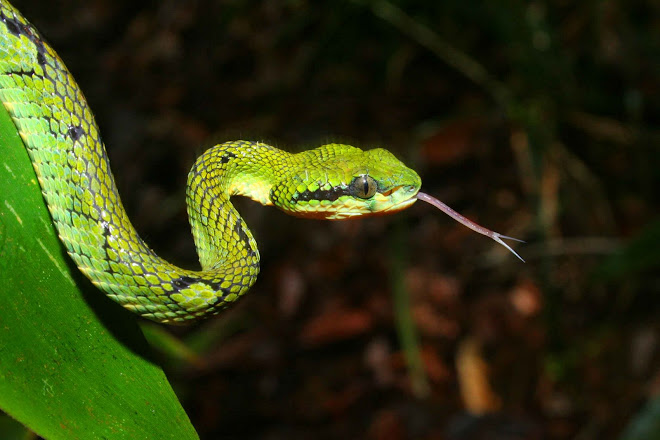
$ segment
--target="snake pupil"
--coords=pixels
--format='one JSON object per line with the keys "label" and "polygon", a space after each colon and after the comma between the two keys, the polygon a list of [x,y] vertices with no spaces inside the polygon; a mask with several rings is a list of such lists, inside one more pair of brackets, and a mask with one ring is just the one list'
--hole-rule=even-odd
{"label": "snake pupil", "polygon": [[352,196],[360,198],[365,199],[371,198],[376,192],[377,188],[377,184],[375,180],[371,176],[364,174],[365,175],[360,175],[354,178],[349,187],[349,190]]}

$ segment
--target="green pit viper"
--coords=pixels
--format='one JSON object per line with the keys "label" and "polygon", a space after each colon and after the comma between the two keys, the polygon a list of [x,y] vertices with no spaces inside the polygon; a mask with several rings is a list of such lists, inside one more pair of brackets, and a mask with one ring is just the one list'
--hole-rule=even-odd
{"label": "green pit viper", "polygon": [[330,219],[341,219],[395,212],[408,207],[418,200],[429,202],[477,232],[489,236],[518,256],[502,239],[507,237],[479,226],[432,197],[419,191],[422,179],[385,149],[362,150],[349,145],[331,144],[294,154],[258,142],[234,141],[214,146],[198,158],[189,174],[186,197],[189,219],[202,270],[198,271],[179,268],[158,257],[144,242],[131,224],[121,202],[96,122],[80,89],[59,57],[34,27],[8,1],[0,0],[0,99],[13,120],[30,157],[58,234],[66,250],[79,269],[101,290],[121,305],[146,318],[163,323],[180,323],[215,314],[237,301],[255,282],[259,269],[259,253],[255,239],[230,201],[232,195],[248,196],[264,205],[272,205],[294,216]]}

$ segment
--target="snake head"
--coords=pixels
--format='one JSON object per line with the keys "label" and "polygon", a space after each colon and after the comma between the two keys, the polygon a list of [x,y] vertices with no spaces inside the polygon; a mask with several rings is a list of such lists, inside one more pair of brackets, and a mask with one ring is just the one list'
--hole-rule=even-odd
{"label": "snake head", "polygon": [[386,214],[405,209],[416,201],[415,197],[421,186],[421,180],[417,173],[406,166],[387,150],[381,149],[363,150],[348,145],[336,144],[328,144],[315,149],[296,154],[292,161],[292,165],[286,169],[273,185],[270,192],[270,200],[277,207],[295,216],[328,219],[342,219],[354,217]]}

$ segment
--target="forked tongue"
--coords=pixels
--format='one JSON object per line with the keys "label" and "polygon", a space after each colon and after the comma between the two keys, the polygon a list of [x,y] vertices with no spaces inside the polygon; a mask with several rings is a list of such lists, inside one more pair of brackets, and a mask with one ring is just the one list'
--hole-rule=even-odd
{"label": "forked tongue", "polygon": [[523,262],[526,261],[506,243],[501,239],[507,239],[519,242],[523,242],[525,241],[503,235],[488,229],[468,219],[439,200],[423,192],[417,192],[416,199],[424,201],[436,207],[457,221],[476,232],[489,237],[506,248]]}

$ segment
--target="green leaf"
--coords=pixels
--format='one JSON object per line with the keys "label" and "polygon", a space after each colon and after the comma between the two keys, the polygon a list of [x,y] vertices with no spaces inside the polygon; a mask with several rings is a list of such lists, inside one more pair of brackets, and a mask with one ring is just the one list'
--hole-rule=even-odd
{"label": "green leaf", "polygon": [[22,142],[3,107],[0,116],[0,408],[41,436],[50,439],[194,439],[198,437],[161,369],[149,359],[150,350],[137,324],[136,318],[111,301],[87,281],[71,263],[57,237],[41,195],[37,180]]}

